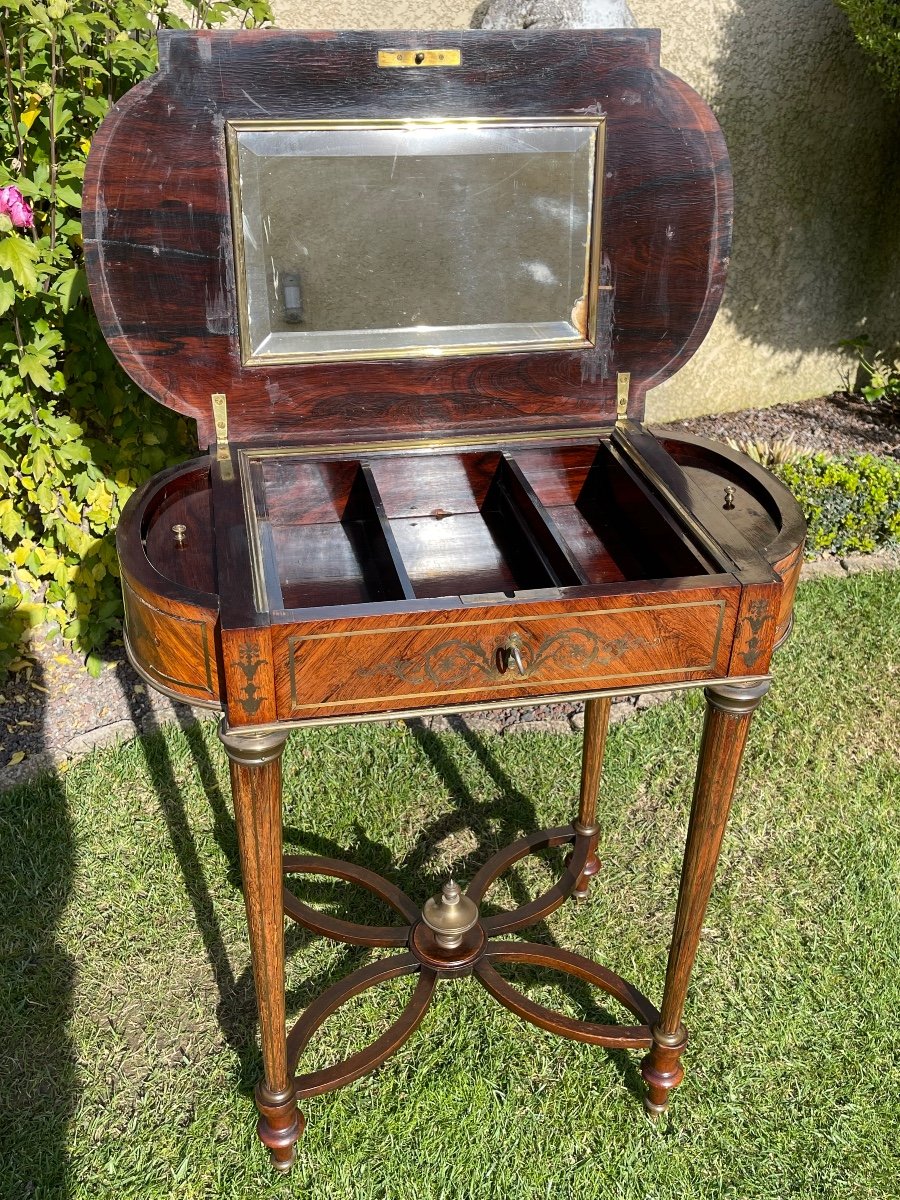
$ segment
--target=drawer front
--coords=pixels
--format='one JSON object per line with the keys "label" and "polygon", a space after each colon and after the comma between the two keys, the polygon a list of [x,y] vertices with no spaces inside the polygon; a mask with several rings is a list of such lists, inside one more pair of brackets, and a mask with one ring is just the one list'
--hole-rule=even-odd
{"label": "drawer front", "polygon": [[123,589],[128,645],[133,659],[162,690],[173,693],[191,703],[218,706],[219,684],[214,648],[215,614],[195,609],[196,614],[167,612],[148,603],[123,580]]}
{"label": "drawer front", "polygon": [[373,627],[285,635],[278,661],[278,709],[281,717],[318,719],[345,714],[459,705],[656,683],[713,678],[726,674],[734,614],[727,600],[719,598],[553,615],[482,616],[385,628],[383,622],[372,621]]}

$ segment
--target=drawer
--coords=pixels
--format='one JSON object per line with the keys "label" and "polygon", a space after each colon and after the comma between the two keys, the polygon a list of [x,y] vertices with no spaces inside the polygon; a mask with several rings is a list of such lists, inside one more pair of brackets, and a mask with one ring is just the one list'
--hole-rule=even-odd
{"label": "drawer", "polygon": [[123,579],[123,593],[125,604],[125,625],[131,657],[160,690],[192,704],[218,706],[219,698],[218,670],[214,651],[216,614],[182,605],[183,612],[170,612],[148,603]]}
{"label": "drawer", "polygon": [[406,623],[390,626],[375,616],[366,623],[332,622],[302,631],[284,630],[276,638],[276,683],[279,717],[319,719],[353,713],[396,711],[543,696],[719,677],[726,673],[734,619],[734,597],[720,589],[715,597],[616,606],[536,615],[493,608],[474,612],[407,615]]}

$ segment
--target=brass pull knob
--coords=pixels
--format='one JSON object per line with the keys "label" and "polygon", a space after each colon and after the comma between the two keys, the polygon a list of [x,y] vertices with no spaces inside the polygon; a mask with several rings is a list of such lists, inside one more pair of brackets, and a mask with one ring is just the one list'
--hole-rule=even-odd
{"label": "brass pull knob", "polygon": [[504,673],[509,669],[510,661],[514,662],[520,674],[525,675],[526,671],[524,662],[518,645],[516,641],[511,639],[507,645],[498,649],[497,654],[497,665],[500,673]]}
{"label": "brass pull knob", "polygon": [[182,524],[176,524],[171,527],[171,531],[174,537],[175,543],[178,548],[183,548],[186,541],[186,525]]}
{"label": "brass pull knob", "polygon": [[724,487],[724,501],[723,508],[727,510],[731,510],[735,508],[735,488],[730,485]]}

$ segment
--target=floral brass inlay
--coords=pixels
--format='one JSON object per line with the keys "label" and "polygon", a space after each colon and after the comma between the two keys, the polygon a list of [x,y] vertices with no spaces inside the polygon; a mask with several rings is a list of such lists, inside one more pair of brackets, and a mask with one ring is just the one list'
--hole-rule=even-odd
{"label": "floral brass inlay", "polygon": [[234,669],[243,673],[245,677],[243,695],[238,698],[239,703],[246,714],[251,717],[258,711],[262,703],[262,693],[255,683],[255,678],[259,668],[266,664],[267,660],[261,657],[257,647],[251,641],[240,644],[238,658],[231,663]]}
{"label": "floral brass inlay", "polygon": [[[508,670],[504,657],[500,654],[506,644],[502,638],[492,646],[455,639],[448,639],[426,650],[423,655],[415,659],[401,659],[357,671],[359,677],[388,674],[411,684],[431,683],[437,687],[453,686],[471,677],[473,673],[495,680],[504,676]],[[627,652],[656,645],[657,639],[624,635],[611,640],[603,639],[591,631],[581,628],[572,628],[546,637],[531,651],[517,638],[526,677],[547,667],[564,674],[581,671],[590,666],[606,666],[620,658]]]}
{"label": "floral brass inlay", "polygon": [[763,643],[761,633],[770,616],[767,601],[758,599],[751,602],[747,615],[743,618],[743,623],[748,626],[751,633],[746,649],[740,655],[748,670],[752,670],[756,665],[762,652]]}

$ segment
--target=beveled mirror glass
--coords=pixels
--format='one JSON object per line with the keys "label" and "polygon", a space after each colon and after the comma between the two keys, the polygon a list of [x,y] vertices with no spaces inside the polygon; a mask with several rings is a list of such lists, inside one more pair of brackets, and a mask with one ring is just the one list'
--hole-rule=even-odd
{"label": "beveled mirror glass", "polygon": [[231,122],[228,131],[242,354],[244,364],[385,358],[590,346],[594,336],[603,118],[536,119],[342,122]]}

